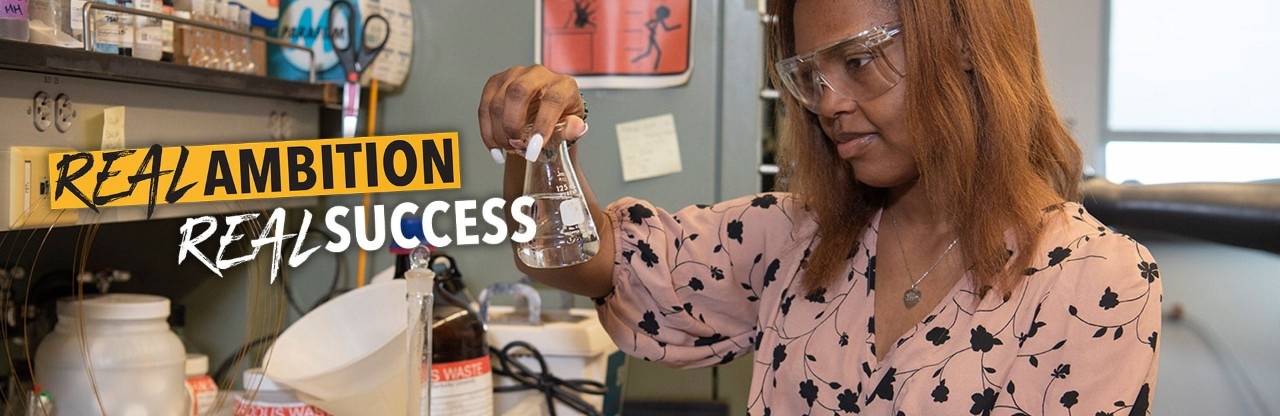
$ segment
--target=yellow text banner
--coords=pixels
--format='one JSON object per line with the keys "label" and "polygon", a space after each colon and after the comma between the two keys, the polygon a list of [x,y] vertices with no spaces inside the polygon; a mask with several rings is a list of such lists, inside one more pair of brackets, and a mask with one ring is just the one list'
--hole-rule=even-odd
{"label": "yellow text banner", "polygon": [[158,145],[140,149],[49,154],[51,209],[89,208],[96,211],[102,207],[166,204],[349,194],[450,189],[460,189],[459,145],[457,132],[408,135],[164,147]]}

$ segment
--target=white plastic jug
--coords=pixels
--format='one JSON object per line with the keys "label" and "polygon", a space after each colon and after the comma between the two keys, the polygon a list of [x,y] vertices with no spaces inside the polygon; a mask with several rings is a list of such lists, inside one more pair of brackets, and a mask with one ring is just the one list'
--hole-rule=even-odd
{"label": "white plastic jug", "polygon": [[185,350],[179,338],[170,329],[166,321],[170,310],[170,300],[160,296],[133,294],[108,294],[97,296],[86,296],[81,300],[72,298],[60,300],[57,305],[58,322],[54,330],[40,344],[36,353],[35,383],[40,384],[50,393],[61,414],[74,415],[94,415],[169,416],[183,414],[185,403]]}

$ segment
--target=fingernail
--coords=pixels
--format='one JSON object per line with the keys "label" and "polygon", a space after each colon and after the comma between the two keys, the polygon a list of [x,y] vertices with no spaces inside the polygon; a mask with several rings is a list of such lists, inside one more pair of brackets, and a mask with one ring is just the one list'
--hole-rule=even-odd
{"label": "fingernail", "polygon": [[532,162],[536,160],[542,148],[544,140],[542,135],[540,133],[536,133],[530,137],[526,151],[525,157],[528,161]]}
{"label": "fingernail", "polygon": [[500,164],[505,164],[506,157],[504,152],[500,149],[496,148],[492,148],[490,151],[491,156],[496,163],[502,165]]}
{"label": "fingernail", "polygon": [[584,126],[583,130],[578,136],[578,138],[584,137],[587,133],[589,129],[589,124],[588,124],[584,122]]}

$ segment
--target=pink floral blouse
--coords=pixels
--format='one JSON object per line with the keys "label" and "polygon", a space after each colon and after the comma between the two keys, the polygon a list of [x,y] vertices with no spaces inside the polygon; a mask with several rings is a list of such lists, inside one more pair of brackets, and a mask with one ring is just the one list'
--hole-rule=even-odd
{"label": "pink floral blouse", "polygon": [[1067,203],[1044,210],[1048,231],[1036,251],[1042,254],[1009,298],[991,295],[978,302],[969,279],[961,279],[945,300],[900,339],[881,363],[874,352],[874,293],[878,215],[849,258],[847,278],[809,293],[797,293],[802,261],[815,243],[813,219],[787,194],[758,194],[713,205],[687,208],[673,215],[642,201],[626,198],[608,206],[617,241],[613,293],[597,301],[601,321],[623,352],[676,367],[711,367],[755,351],[749,406],[750,415],[1148,415],[1157,371],[1161,291],[1158,267],[1147,249],[1127,236],[1110,231],[1077,204]]}

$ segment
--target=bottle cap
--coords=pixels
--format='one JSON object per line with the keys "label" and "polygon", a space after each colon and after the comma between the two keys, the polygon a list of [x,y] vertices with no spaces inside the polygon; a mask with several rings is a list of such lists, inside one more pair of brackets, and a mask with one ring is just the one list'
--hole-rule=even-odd
{"label": "bottle cap", "polygon": [[[417,238],[421,245],[427,245],[425,234],[422,224],[422,217],[415,215],[408,215],[401,218],[399,226],[400,233],[405,236]],[[401,247],[392,239],[389,250],[394,254],[401,255],[406,255],[410,253],[414,247]],[[434,247],[427,246],[433,253]]]}
{"label": "bottle cap", "polygon": [[208,372],[208,356],[204,354],[194,353],[186,353],[185,370],[185,377],[191,377],[203,375]]}
{"label": "bottle cap", "polygon": [[112,293],[100,295],[87,295],[82,298],[70,297],[60,299],[57,303],[57,315],[74,319],[97,320],[137,320],[167,318],[170,313],[170,300],[162,296],[124,293]]}

